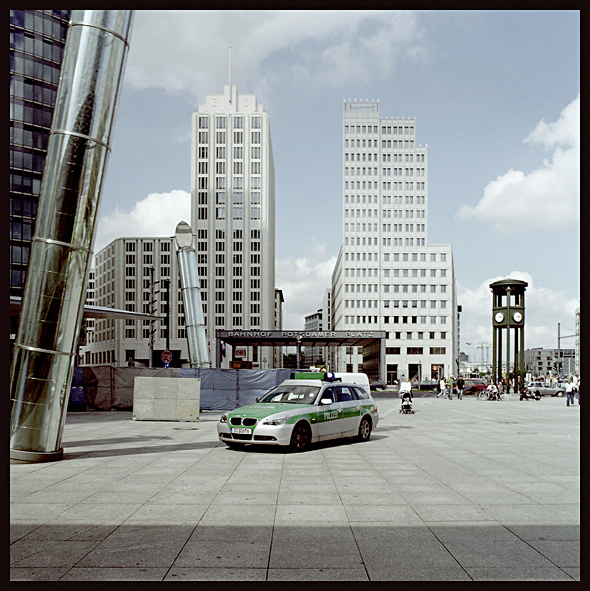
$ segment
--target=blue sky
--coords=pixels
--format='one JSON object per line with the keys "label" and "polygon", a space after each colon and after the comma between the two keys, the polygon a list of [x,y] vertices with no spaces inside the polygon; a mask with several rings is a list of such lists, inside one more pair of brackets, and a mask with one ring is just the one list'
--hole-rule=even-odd
{"label": "blue sky", "polygon": [[[96,250],[117,237],[131,235],[173,235],[177,221],[190,219],[190,118],[208,94],[220,94],[229,77],[228,56],[231,45],[231,80],[240,93],[255,94],[270,116],[276,179],[276,286],[284,291],[285,328],[302,329],[304,316],[319,308],[341,244],[341,178],[342,102],[347,99],[379,99],[382,117],[416,117],[417,142],[429,146],[429,243],[452,244],[459,301],[462,306],[462,350],[478,357],[475,343],[491,343],[491,296],[488,283],[509,277],[528,280],[526,347],[557,347],[557,323],[563,334],[573,334],[575,309],[579,304],[579,169],[580,13],[571,11],[137,11],[102,201]],[[563,340],[560,347],[573,347],[573,339]]]}

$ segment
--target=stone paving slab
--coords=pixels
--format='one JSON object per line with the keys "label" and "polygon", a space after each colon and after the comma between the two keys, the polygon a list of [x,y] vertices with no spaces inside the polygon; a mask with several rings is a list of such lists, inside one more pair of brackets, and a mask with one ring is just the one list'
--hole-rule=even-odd
{"label": "stone paving slab", "polygon": [[230,450],[216,438],[216,425],[220,412],[204,411],[197,422],[133,421],[128,412],[69,413],[63,434],[64,460],[33,464],[10,462],[10,576],[13,581],[467,581],[571,581],[580,579],[580,406],[567,408],[563,399],[543,398],[540,402],[448,400],[425,396],[414,399],[415,415],[399,415],[399,400],[376,394],[381,419],[369,442],[357,443],[349,440],[319,444],[303,455],[271,447]]}

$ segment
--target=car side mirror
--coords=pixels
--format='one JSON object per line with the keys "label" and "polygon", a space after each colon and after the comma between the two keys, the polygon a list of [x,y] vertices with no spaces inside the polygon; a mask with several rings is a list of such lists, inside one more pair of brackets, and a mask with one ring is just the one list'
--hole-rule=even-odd
{"label": "car side mirror", "polygon": [[254,400],[257,402],[261,401],[260,400],[260,397],[258,397]]}
{"label": "car side mirror", "polygon": [[320,402],[321,405],[329,405],[333,403],[333,401],[334,400],[325,398],[326,399],[321,399]]}

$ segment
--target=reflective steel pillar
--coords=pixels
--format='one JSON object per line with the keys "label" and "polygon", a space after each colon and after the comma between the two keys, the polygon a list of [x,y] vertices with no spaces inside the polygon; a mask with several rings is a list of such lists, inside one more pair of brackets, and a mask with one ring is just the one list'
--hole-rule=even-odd
{"label": "reflective steel pillar", "polygon": [[34,462],[62,459],[61,439],[65,420],[78,334],[82,317],[100,197],[131,30],[132,11],[77,10],[72,11],[43,177],[36,221],[11,368],[11,392],[10,458]]}
{"label": "reflective steel pillar", "polygon": [[208,347],[205,329],[196,256],[195,250],[192,246],[193,242],[192,229],[186,222],[181,222],[177,225],[175,236],[178,247],[177,254],[180,280],[183,299],[190,366],[198,368],[203,367],[210,367]]}

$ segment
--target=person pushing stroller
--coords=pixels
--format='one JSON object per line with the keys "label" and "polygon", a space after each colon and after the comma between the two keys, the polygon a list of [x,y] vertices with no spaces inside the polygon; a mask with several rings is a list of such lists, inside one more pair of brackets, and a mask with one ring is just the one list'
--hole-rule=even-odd
{"label": "person pushing stroller", "polygon": [[414,414],[412,406],[412,402],[411,383],[408,378],[404,377],[400,386],[401,407],[399,412],[406,414]]}

